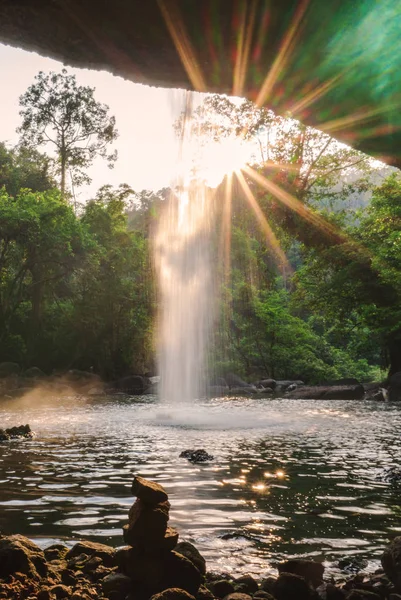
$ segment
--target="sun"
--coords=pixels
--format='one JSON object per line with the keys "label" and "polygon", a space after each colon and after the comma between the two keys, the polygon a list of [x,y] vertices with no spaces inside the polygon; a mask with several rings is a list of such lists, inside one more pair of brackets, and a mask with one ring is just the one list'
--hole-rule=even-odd
{"label": "sun", "polygon": [[251,158],[250,147],[237,137],[227,137],[218,142],[212,141],[204,146],[201,158],[200,167],[200,174],[209,187],[215,188],[222,182],[225,176],[239,171],[244,168],[246,164],[250,162]]}

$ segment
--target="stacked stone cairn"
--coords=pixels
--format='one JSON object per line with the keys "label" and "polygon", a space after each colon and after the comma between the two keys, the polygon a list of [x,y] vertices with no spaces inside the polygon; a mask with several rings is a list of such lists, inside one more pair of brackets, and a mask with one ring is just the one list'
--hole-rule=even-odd
{"label": "stacked stone cairn", "polygon": [[123,527],[124,540],[127,546],[119,550],[116,555],[119,571],[129,578],[132,584],[133,598],[147,598],[169,588],[184,590],[193,596],[197,595],[203,576],[194,563],[181,553],[175,551],[178,541],[178,531],[168,526],[170,505],[167,494],[162,486],[139,477],[135,477],[132,486],[132,492],[136,499],[129,511],[129,523]]}

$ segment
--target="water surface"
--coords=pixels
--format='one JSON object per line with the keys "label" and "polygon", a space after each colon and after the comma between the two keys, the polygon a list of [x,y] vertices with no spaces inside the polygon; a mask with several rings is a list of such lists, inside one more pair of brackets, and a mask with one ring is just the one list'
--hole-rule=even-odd
{"label": "water surface", "polygon": [[[369,568],[376,568],[384,545],[401,530],[400,489],[381,480],[384,469],[401,465],[401,412],[396,405],[342,401],[220,399],[196,403],[191,407],[160,407],[154,398],[71,398],[39,400],[35,398],[1,404],[1,428],[28,422],[36,434],[33,440],[5,442],[0,445],[0,531],[7,534],[22,533],[45,546],[56,540],[90,539],[118,546],[123,544],[121,530],[133,499],[129,491],[134,473],[157,481],[166,487],[172,506],[170,521],[179,531],[182,538],[193,542],[206,557],[210,569],[264,574],[272,571],[275,562],[287,557],[301,556],[322,559],[332,566],[339,557],[359,554],[369,560]],[[193,465],[178,456],[183,449],[203,447],[216,457],[209,465]]]}

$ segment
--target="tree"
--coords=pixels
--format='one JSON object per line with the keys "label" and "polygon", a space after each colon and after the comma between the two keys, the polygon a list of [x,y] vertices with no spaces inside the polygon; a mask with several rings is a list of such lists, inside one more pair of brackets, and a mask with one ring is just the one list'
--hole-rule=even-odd
{"label": "tree", "polygon": [[0,142],[0,188],[4,186],[8,194],[15,197],[21,189],[26,188],[36,192],[44,191],[56,187],[55,182],[51,174],[51,159],[34,149],[21,147],[21,146],[10,149],[2,142]]}
{"label": "tree", "polygon": [[118,136],[115,124],[115,117],[108,115],[109,107],[96,101],[94,97],[94,88],[78,85],[74,75],[69,75],[64,68],[59,74],[52,72],[48,74],[41,72],[35,77],[35,81],[20,98],[22,125],[18,128],[23,146],[33,149],[50,144],[56,152],[58,171],[60,175],[60,187],[63,197],[66,191],[66,177],[69,172],[73,186],[78,186],[91,181],[85,171],[93,162],[97,156],[104,158],[112,168],[117,157],[117,151],[108,153],[108,147]]}

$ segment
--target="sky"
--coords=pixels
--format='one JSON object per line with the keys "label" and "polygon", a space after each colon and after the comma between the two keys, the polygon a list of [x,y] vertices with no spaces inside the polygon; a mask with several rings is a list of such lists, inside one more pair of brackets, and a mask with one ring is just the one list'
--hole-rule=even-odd
{"label": "sky", "polygon": [[[101,185],[127,183],[136,191],[147,189],[157,190],[169,185],[177,170],[178,147],[172,125],[182,110],[184,99],[184,92],[177,90],[170,90],[140,85],[103,71],[71,68],[67,66],[68,72],[75,74],[79,84],[95,87],[95,99],[110,106],[110,114],[115,116],[119,137],[114,146],[118,151],[119,157],[114,169],[110,170],[104,161],[99,159],[89,173],[93,180],[92,184],[80,188],[78,197],[81,202],[93,196]],[[12,146],[19,140],[15,129],[20,125],[19,106],[19,98],[33,82],[36,74],[40,71],[60,71],[63,67],[63,63],[40,56],[38,54],[0,44],[0,75],[1,87],[0,140]]]}

